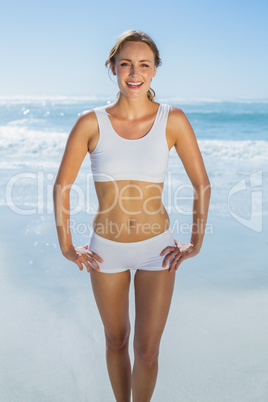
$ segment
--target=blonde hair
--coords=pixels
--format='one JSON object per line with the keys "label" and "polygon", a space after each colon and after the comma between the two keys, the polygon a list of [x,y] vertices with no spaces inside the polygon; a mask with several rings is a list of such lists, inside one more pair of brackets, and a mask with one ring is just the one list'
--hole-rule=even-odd
{"label": "blonde hair", "polygon": [[[115,44],[111,50],[108,58],[105,63],[105,66],[111,69],[115,64],[116,57],[126,42],[143,42],[147,44],[150,48],[154,54],[154,59],[156,68],[162,64],[158,49],[155,43],[150,36],[145,33],[141,31],[132,30],[128,30],[120,35],[117,40]],[[155,93],[153,89],[149,88],[147,92],[147,97],[153,101],[155,97]]]}

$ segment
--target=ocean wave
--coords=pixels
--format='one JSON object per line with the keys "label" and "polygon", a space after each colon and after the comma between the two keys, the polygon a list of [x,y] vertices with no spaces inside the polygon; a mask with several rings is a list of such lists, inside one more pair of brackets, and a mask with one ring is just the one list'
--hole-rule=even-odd
{"label": "ocean wave", "polygon": [[[20,159],[20,155],[36,155],[46,153],[49,160],[53,155],[58,155],[62,153],[64,149],[68,135],[67,131],[43,130],[32,129],[23,126],[23,124],[9,125],[0,127],[0,151],[3,159],[4,154],[8,155],[16,153],[16,157]],[[206,139],[199,139],[198,142],[201,152],[205,158],[217,158],[227,160],[267,160],[268,150],[268,141],[262,140],[228,140]],[[171,151],[171,156],[175,151],[174,147]]]}
{"label": "ocean wave", "polygon": [[[242,160],[246,161],[253,160],[260,160],[267,161],[268,149],[268,141],[260,140],[246,140],[242,141],[226,140],[217,140],[213,139],[209,140],[203,139],[198,141],[199,146],[202,154],[206,159],[212,158],[228,160]],[[172,149],[172,154],[175,154],[175,148]]]}
{"label": "ocean wave", "polygon": [[24,127],[7,125],[0,127],[0,150],[3,160],[3,155],[7,154],[7,155],[16,153],[16,157],[19,158],[19,155],[26,155],[37,154],[44,152],[48,153],[48,159],[53,154],[62,152],[66,142],[68,133],[64,132],[54,131],[49,130],[45,131],[34,130]]}
{"label": "ocean wave", "polygon": [[43,123],[41,122],[46,123],[45,119],[35,118],[31,117],[30,119],[28,118],[24,118],[10,121],[8,124],[8,126],[14,126],[12,127],[21,126],[28,127],[30,123],[32,125],[36,124],[40,125]]}

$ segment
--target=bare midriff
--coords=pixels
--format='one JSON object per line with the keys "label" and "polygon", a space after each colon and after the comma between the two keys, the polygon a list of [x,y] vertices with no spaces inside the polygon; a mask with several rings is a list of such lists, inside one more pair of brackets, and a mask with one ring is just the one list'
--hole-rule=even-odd
{"label": "bare midriff", "polygon": [[93,230],[100,236],[110,240],[121,242],[135,242],[145,240],[160,234],[167,230],[170,225],[170,220],[167,212],[162,202],[163,183],[158,183],[130,180],[119,180],[110,182],[94,182],[97,196],[99,203],[98,209],[93,219]]}

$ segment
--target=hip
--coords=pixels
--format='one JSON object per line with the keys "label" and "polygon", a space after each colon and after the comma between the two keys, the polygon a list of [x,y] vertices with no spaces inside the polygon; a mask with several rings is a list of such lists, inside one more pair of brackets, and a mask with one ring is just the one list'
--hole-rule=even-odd
{"label": "hip", "polygon": [[169,226],[168,229],[157,235],[142,241],[122,242],[110,240],[99,235],[93,232],[89,240],[88,249],[95,252],[103,259],[102,263],[98,262],[101,272],[112,273],[122,272],[129,269],[134,270],[138,269],[143,270],[158,271],[169,268],[170,263],[164,268],[162,266],[165,256],[160,256],[161,251],[168,246],[175,246],[174,238]]}

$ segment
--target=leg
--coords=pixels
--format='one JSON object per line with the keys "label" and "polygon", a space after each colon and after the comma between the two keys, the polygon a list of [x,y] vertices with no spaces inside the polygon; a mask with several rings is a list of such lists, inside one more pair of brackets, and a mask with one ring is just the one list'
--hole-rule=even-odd
{"label": "leg", "polygon": [[130,329],[129,312],[129,288],[131,275],[129,270],[118,273],[105,273],[92,270],[91,275],[91,281],[94,294],[97,305],[104,327],[106,342],[106,357],[108,372],[115,397],[117,402],[130,402],[131,388],[131,368],[128,350],[128,345]]}
{"label": "leg", "polygon": [[134,283],[135,287],[135,302],[136,312],[134,342],[134,351],[135,357],[132,378],[132,382],[133,402],[149,402],[153,393],[156,381],[158,369],[158,357],[161,337],[166,323],[172,297],[175,279],[175,272],[170,273],[168,269],[161,271],[154,271],[138,270],[135,275]]}

